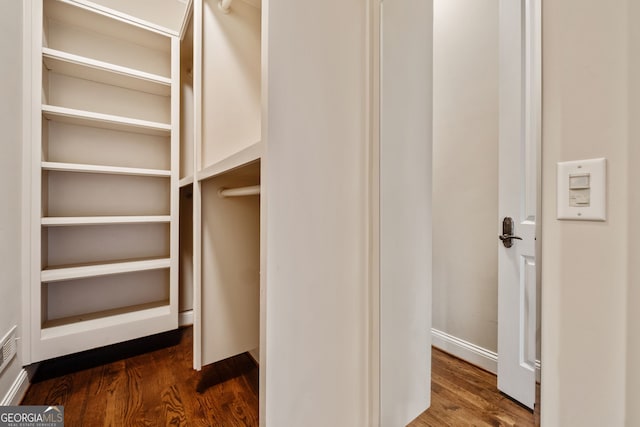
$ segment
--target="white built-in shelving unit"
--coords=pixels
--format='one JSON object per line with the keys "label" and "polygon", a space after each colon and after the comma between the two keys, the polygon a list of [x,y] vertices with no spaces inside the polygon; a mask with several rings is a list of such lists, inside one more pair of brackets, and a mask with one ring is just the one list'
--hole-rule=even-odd
{"label": "white built-in shelving unit", "polygon": [[[261,225],[264,215],[257,189],[263,186],[261,175],[263,151],[262,134],[262,35],[260,2],[239,0],[232,1],[228,11],[221,10],[218,0],[194,0],[194,26],[193,87],[195,127],[193,153],[193,165],[183,182],[192,189],[193,225],[194,335],[194,368],[199,369],[205,365],[248,351],[258,361],[260,341],[260,269],[264,238]],[[223,190],[247,187],[247,191],[227,192]],[[240,197],[225,197],[225,194],[236,194]]]}
{"label": "white built-in shelving unit", "polygon": [[31,317],[30,354],[24,358],[27,363],[140,337],[176,328],[178,323],[178,217],[180,113],[180,39],[137,20],[128,20],[117,14],[73,0],[34,0],[31,7],[35,43],[33,47],[32,178],[32,270],[29,296]]}

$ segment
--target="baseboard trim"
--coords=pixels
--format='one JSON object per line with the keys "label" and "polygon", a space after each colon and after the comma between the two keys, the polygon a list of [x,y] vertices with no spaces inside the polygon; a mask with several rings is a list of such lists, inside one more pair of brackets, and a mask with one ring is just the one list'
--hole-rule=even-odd
{"label": "baseboard trim", "polygon": [[494,374],[497,374],[497,365],[498,355],[494,352],[436,329],[432,328],[431,333],[433,346],[475,365]]}
{"label": "baseboard trim", "polygon": [[30,384],[29,375],[26,369],[22,369],[19,373],[13,383],[0,403],[0,406],[16,406],[20,404],[26,393]]}
{"label": "baseboard trim", "polygon": [[193,310],[187,310],[189,311],[180,312],[179,315],[179,327],[181,327],[192,326],[194,322],[194,315]]}
{"label": "baseboard trim", "polygon": [[[494,374],[497,374],[497,368],[498,354],[479,346],[436,329],[432,327],[431,332],[433,346]],[[541,371],[541,363],[538,359],[535,364],[536,374],[536,381],[540,383]]]}

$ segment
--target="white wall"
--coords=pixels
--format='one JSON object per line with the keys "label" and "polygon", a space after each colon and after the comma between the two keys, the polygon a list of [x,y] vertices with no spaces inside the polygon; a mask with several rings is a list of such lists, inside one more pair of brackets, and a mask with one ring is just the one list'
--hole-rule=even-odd
{"label": "white wall", "polygon": [[[20,312],[21,284],[21,197],[22,134],[21,127],[22,95],[22,2],[18,0],[4,1],[0,18],[0,26],[3,30],[3,36],[0,40],[0,111],[0,126],[2,130],[0,164],[0,339],[13,326],[19,324]],[[22,368],[19,356],[0,375],[0,401],[4,398]]]}
{"label": "white wall", "polygon": [[497,352],[498,253],[497,249],[498,187],[498,0],[435,0],[434,5],[433,118],[433,328],[492,351]]}
{"label": "white wall", "polygon": [[[629,126],[637,120],[638,87],[631,96],[634,116],[629,116],[629,56],[637,67],[637,33],[638,7],[629,8],[636,0],[615,0],[604,2],[597,0],[543,0],[543,220],[542,293],[543,299],[542,364],[542,426],[638,426],[637,332],[629,345],[629,356],[637,356],[627,361],[627,340],[633,330],[637,331],[637,315],[627,316],[627,305],[637,312],[637,300],[627,299],[637,294],[637,243],[633,243],[634,252],[629,252],[629,239],[639,238],[637,226],[629,227],[630,221],[637,221],[637,191],[630,184],[637,185],[637,173],[630,170],[630,161],[638,160],[637,143],[637,124],[632,125],[635,139],[629,137]],[[561,221],[556,220],[556,161],[606,157],[608,161],[608,219],[605,223],[593,222]],[[625,424],[625,399],[629,404],[629,418]],[[630,210],[629,195],[635,195],[634,210]],[[634,50],[630,50],[630,30],[634,35]],[[630,265],[634,269],[629,277]]]}
{"label": "white wall", "polygon": [[382,33],[381,46],[380,122],[379,223],[380,323],[380,427],[405,426],[430,406],[431,363],[430,338],[431,319],[432,241],[432,73],[433,1],[387,0],[381,6]]}
{"label": "white wall", "polygon": [[[266,207],[266,277],[266,342],[261,347],[261,361],[266,368],[263,422],[267,425],[343,426],[404,425],[428,407],[430,381],[429,330],[430,324],[431,194],[431,70],[432,2],[405,0],[386,0],[382,8],[382,25],[380,146],[371,143],[369,107],[378,100],[370,97],[371,82],[367,77],[371,71],[368,54],[370,7],[378,7],[378,3],[364,0],[349,2],[332,1],[315,3],[313,10],[295,0],[265,3],[268,57],[267,73],[268,106],[265,165]],[[380,307],[373,303],[379,279]],[[375,222],[379,218],[379,243]],[[372,139],[378,142],[376,125]],[[380,396],[375,395],[379,380]],[[375,166],[378,153],[380,169]]]}
{"label": "white wall", "polygon": [[261,346],[261,362],[266,364],[266,415],[260,421],[268,426],[365,426],[368,385],[367,310],[367,195],[368,177],[366,125],[365,48],[366,0],[344,2],[332,0],[310,4],[294,0],[263,2],[268,11],[264,25],[268,32],[267,84],[268,88],[268,123],[265,161],[267,257],[266,348]]}

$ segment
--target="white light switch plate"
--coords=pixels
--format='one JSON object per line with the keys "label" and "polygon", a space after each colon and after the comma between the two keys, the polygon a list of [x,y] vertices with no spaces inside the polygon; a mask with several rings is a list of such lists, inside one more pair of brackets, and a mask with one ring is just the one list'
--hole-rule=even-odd
{"label": "white light switch plate", "polygon": [[[606,158],[584,160],[563,162],[559,162],[557,166],[557,219],[576,220],[606,221]],[[570,176],[589,175],[589,189],[588,206],[571,206],[570,181]]]}

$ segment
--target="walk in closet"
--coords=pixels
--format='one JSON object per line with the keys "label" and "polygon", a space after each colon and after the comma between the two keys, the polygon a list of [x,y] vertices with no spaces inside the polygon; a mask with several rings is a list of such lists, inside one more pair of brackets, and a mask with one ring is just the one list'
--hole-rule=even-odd
{"label": "walk in closet", "polygon": [[25,360],[30,363],[174,329],[180,324],[194,324],[194,368],[248,351],[258,360],[260,309],[261,211],[261,8],[257,1],[166,0],[181,13],[173,31],[162,18],[147,20],[130,3],[116,0],[34,0],[31,7],[34,39],[30,48],[32,61],[32,159],[31,278],[26,307],[31,315],[30,340]]}

